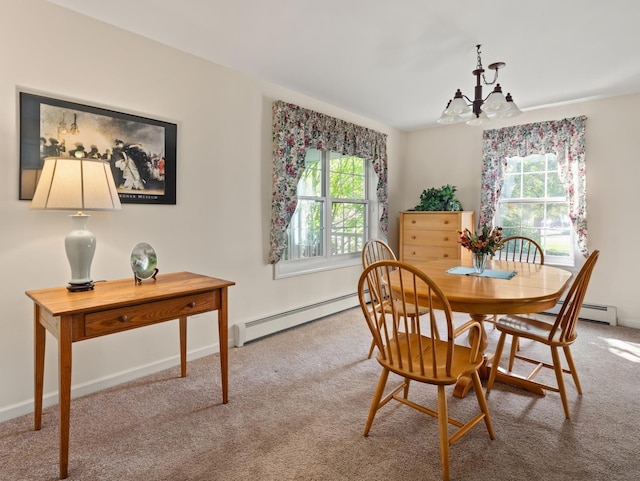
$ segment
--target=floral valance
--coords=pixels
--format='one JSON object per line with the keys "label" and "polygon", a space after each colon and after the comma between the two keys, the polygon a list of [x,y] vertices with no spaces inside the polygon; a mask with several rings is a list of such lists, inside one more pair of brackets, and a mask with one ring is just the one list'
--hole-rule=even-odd
{"label": "floral valance", "polygon": [[272,193],[272,217],[269,262],[274,264],[280,260],[286,246],[287,229],[297,205],[297,186],[305,167],[305,156],[308,149],[328,150],[363,158],[372,162],[377,178],[377,196],[380,206],[381,215],[379,221],[381,230],[386,236],[388,227],[387,162],[386,135],[333,117],[281,101],[275,101],[272,106],[273,124],[273,170]]}
{"label": "floral valance", "polygon": [[529,155],[555,153],[559,168],[559,177],[567,192],[569,203],[569,215],[575,230],[579,249],[586,256],[588,255],[587,240],[585,145],[585,136],[586,116],[582,116],[563,120],[534,123],[483,131],[483,162],[481,196],[480,225],[490,224],[493,219],[502,188],[507,159],[516,156],[525,157]]}

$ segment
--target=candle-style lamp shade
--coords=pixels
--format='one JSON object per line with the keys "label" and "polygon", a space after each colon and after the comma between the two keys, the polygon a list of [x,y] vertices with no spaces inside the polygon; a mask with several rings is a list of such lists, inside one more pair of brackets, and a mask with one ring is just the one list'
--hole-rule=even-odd
{"label": "candle-style lamp shade", "polygon": [[120,210],[121,206],[110,166],[106,161],[95,159],[85,159],[50,157],[45,159],[43,169],[31,203],[31,209],[73,210],[78,212],[71,216],[73,229],[65,238],[65,250],[70,264],[72,277],[68,289],[73,292],[91,290],[94,286],[90,273],[90,269],[96,246],[96,237],[87,229],[87,221],[90,216],[83,213],[84,210]]}

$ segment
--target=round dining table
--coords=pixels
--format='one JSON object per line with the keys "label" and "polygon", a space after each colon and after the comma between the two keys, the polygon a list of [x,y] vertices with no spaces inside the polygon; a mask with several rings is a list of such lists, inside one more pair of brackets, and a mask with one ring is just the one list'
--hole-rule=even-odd
{"label": "round dining table", "polygon": [[[480,275],[472,273],[451,273],[472,271],[471,261],[456,259],[441,259],[429,261],[413,261],[409,263],[421,270],[439,286],[446,296],[454,312],[468,313],[472,319],[480,321],[482,327],[480,347],[484,354],[488,344],[483,322],[489,316],[504,314],[526,314],[543,312],[555,306],[570,283],[573,274],[567,270],[553,266],[492,259],[488,261],[484,272]],[[513,384],[543,395],[544,391],[528,383],[526,379],[499,369],[496,380]],[[458,397],[464,397],[472,385],[470,379],[464,378],[455,386],[454,395]],[[486,377],[493,357],[485,352],[485,362],[481,372],[481,377]],[[397,273],[392,273],[389,282],[392,289],[399,285]],[[405,288],[411,288],[411,283],[405,283]],[[428,305],[426,298],[424,305]]]}

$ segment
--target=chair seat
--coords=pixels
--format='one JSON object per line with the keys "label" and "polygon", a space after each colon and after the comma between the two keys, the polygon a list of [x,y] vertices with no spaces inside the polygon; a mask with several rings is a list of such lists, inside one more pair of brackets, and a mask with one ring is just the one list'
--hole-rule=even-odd
{"label": "chair seat", "polygon": [[[391,371],[417,381],[433,384],[448,385],[455,384],[460,378],[477,370],[483,363],[483,357],[480,353],[471,361],[471,347],[456,344],[451,362],[450,375],[446,374],[446,353],[449,341],[435,340],[436,360],[436,371],[435,376],[430,362],[433,358],[430,338],[409,333],[409,344],[406,340],[406,334],[399,334],[398,338],[390,340],[389,344],[386,348],[387,356],[378,354],[377,360]],[[420,338],[422,342],[422,357],[425,361],[424,374],[420,366]],[[398,351],[398,342],[400,346],[400,359],[395,355]],[[409,359],[409,348],[411,352],[411,359]]]}
{"label": "chair seat", "polygon": [[[498,330],[512,336],[529,339],[551,345],[560,344],[560,335],[563,333],[559,330],[554,330],[554,339],[549,339],[550,334],[553,330],[554,324],[535,318],[529,316],[509,315],[500,318],[496,321],[495,325]],[[574,333],[573,339],[569,339],[568,343],[573,342],[578,335]],[[561,343],[565,344],[568,342]]]}
{"label": "chair seat", "polygon": [[[416,312],[416,306],[413,304],[406,304],[406,312],[407,316],[412,317],[419,317],[429,312],[428,308],[420,306],[417,307],[417,315]],[[383,306],[386,313],[391,314],[395,308],[395,312],[405,312],[402,305],[400,300],[393,300],[395,305],[393,307],[387,303]]]}

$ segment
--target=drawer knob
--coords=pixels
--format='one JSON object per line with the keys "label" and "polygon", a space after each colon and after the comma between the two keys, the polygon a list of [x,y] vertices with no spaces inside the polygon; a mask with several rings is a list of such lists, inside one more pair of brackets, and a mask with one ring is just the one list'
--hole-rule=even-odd
{"label": "drawer knob", "polygon": [[447,256],[448,258],[448,254],[446,253],[442,256],[446,258]]}
{"label": "drawer knob", "polygon": [[188,307],[192,308],[196,307],[196,303],[197,302],[193,301],[189,303],[188,306]]}
{"label": "drawer knob", "polygon": [[416,223],[416,220],[412,220],[411,223],[414,224]]}
{"label": "drawer knob", "polygon": [[415,240],[416,238],[416,236],[412,236],[412,239]]}
{"label": "drawer knob", "polygon": [[129,318],[127,315],[123,315],[119,317],[119,321],[122,322],[126,322],[130,319]]}
{"label": "drawer knob", "polygon": [[449,224],[449,222],[450,221],[446,220],[444,222],[445,226],[447,224]]}
{"label": "drawer knob", "polygon": [[448,237],[443,237],[445,238],[442,240],[447,241],[450,239]]}

